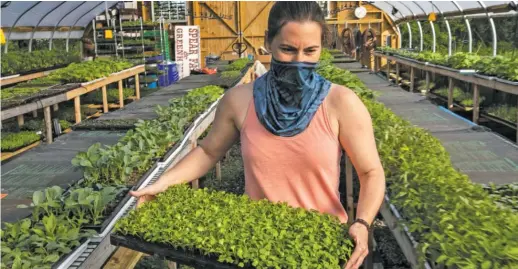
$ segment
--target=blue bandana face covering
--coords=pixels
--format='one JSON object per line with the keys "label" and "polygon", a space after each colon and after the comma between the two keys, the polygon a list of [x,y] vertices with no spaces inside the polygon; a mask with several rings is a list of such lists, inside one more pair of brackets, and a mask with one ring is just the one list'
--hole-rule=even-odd
{"label": "blue bandana face covering", "polygon": [[254,102],[257,116],[262,125],[274,135],[288,137],[294,136],[304,131],[308,126],[320,105],[327,95],[329,91],[331,83],[316,73],[317,63],[297,62],[281,62],[272,58],[271,67],[267,73],[256,80],[254,84],[253,93]]}

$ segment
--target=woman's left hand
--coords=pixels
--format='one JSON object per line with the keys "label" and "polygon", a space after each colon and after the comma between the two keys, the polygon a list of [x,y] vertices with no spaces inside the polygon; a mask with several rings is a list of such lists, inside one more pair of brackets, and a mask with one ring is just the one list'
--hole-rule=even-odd
{"label": "woman's left hand", "polygon": [[366,226],[359,223],[355,223],[349,227],[349,234],[355,243],[355,248],[344,269],[358,269],[363,262],[363,261],[367,256],[369,252],[368,247],[368,240],[369,232]]}

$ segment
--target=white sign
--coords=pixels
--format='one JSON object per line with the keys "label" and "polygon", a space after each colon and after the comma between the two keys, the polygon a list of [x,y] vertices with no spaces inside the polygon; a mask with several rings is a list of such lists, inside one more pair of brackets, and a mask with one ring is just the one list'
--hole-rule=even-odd
{"label": "white sign", "polygon": [[200,31],[199,26],[175,26],[175,58],[176,62],[182,62],[184,74],[190,74],[190,70],[201,69],[201,62],[200,39]]}

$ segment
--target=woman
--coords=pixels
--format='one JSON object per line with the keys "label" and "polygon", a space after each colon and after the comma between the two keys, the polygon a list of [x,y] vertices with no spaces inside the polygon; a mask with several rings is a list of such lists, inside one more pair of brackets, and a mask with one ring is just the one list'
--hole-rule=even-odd
{"label": "woman", "polygon": [[335,215],[343,222],[347,222],[347,215],[340,202],[338,190],[341,152],[342,148],[346,151],[359,175],[361,187],[357,213],[358,218],[350,228],[349,233],[356,243],[355,250],[345,268],[358,268],[368,253],[368,226],[374,219],[382,201],[385,189],[384,173],[377,152],[370,116],[360,99],[350,90],[342,86],[332,84],[315,73],[315,68],[320,56],[325,29],[325,16],[316,2],[276,2],[269,13],[267,39],[272,56],[271,70],[251,84],[237,86],[226,93],[219,104],[211,131],[201,143],[154,184],[132,194],[139,199],[139,204],[149,200],[172,185],[189,182],[206,174],[225,154],[238,138],[240,138],[245,171],[245,192],[253,199],[268,199],[273,202],[284,201],[295,207],[301,207]]}

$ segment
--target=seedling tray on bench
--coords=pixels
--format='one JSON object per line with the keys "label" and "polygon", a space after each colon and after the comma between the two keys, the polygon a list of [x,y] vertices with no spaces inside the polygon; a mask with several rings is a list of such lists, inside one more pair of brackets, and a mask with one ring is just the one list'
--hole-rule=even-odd
{"label": "seedling tray on bench", "polygon": [[80,245],[75,248],[69,253],[65,255],[61,256],[59,260],[50,267],[53,269],[63,268],[67,268],[87,249],[89,241],[89,239],[88,238],[84,238],[80,241]]}
{"label": "seedling tray on bench", "polygon": [[184,251],[165,244],[150,243],[133,236],[125,236],[117,234],[110,234],[110,243],[115,246],[122,246],[137,251],[151,255],[157,254],[164,257],[169,260],[185,265],[194,266],[198,268],[225,269],[250,269],[254,267],[240,267],[231,264],[218,262],[216,257],[210,257],[202,255],[193,251]]}

